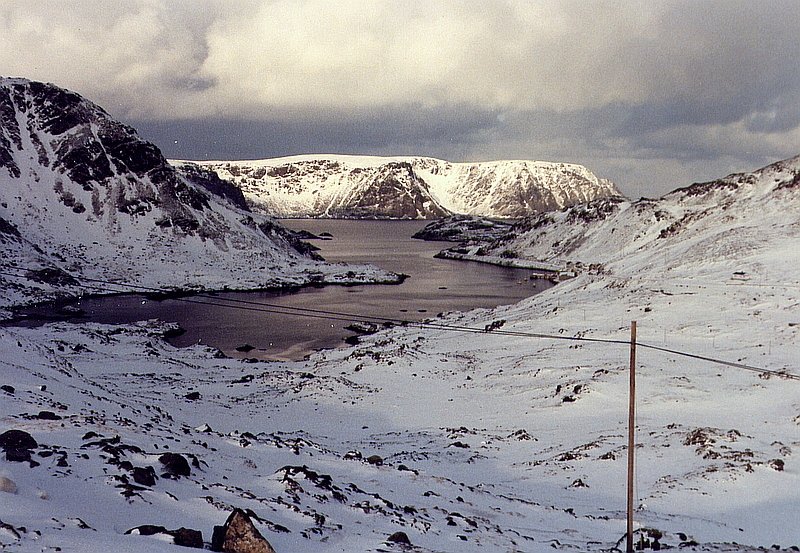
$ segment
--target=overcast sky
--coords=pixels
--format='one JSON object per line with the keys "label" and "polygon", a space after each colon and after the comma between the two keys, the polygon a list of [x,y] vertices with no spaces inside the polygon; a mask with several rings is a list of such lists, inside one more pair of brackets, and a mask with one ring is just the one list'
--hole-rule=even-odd
{"label": "overcast sky", "polygon": [[800,1],[658,1],[650,0],[452,1],[154,0],[96,1],[4,0],[0,4],[0,75],[44,80],[80,92],[157,144],[168,157],[190,159],[250,159],[304,153],[417,154],[457,161],[524,159],[576,162],[613,181],[630,197],[655,196],[695,181],[708,180],[800,154]]}

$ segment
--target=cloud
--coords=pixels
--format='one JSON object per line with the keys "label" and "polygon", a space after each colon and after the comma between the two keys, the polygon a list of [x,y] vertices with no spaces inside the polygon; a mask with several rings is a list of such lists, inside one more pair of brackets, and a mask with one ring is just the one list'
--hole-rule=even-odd
{"label": "cloud", "polygon": [[453,159],[519,157],[596,163],[591,168],[613,178],[652,174],[650,189],[664,188],[680,166],[715,169],[800,152],[800,73],[796,68],[800,53],[800,1],[688,0],[596,0],[393,1],[319,0],[141,0],[125,2],[77,1],[65,5],[44,0],[8,0],[0,5],[0,35],[7,46],[0,51],[0,73],[49,81],[76,90],[142,130],[177,157],[243,157],[315,151],[374,153],[418,153]]}
{"label": "cloud", "polygon": [[168,6],[152,1],[125,2],[83,1],[66,4],[38,0],[12,1],[0,4],[0,32],[7,46],[0,51],[0,72],[4,75],[21,76],[55,83],[75,90],[96,101],[120,116],[163,116],[172,113],[198,90],[213,88],[213,79],[196,73],[207,54],[205,43],[205,27],[211,23],[210,17],[190,2],[170,2]]}
{"label": "cloud", "polygon": [[420,104],[424,106],[469,105],[486,109],[549,110],[578,110],[614,104],[659,106],[665,117],[673,115],[706,123],[702,118],[738,118],[779,98],[795,102],[799,76],[792,66],[800,54],[800,43],[795,38],[800,27],[800,4],[788,1],[769,4],[746,2],[483,2],[354,2],[292,1],[265,3],[247,17],[223,17],[208,28],[208,55],[200,71],[220,84],[216,92],[229,95],[247,116],[255,116],[262,105],[286,108],[365,109],[387,105]]}
{"label": "cloud", "polygon": [[12,2],[3,7],[3,32],[13,46],[0,59],[3,68],[74,84],[100,98],[111,96],[137,117],[220,115],[257,118],[278,110],[314,109],[319,110],[367,109],[412,104],[428,107],[467,105],[482,109],[577,110],[616,104],[660,107],[662,117],[744,117],[746,111],[776,100],[795,101],[799,75],[791,68],[799,53],[800,4],[793,2],[756,3],[732,1],[680,2],[562,2],[496,1],[478,3],[462,0],[383,2],[303,0],[225,3],[212,0],[173,2],[72,2],[69,9],[48,1]]}

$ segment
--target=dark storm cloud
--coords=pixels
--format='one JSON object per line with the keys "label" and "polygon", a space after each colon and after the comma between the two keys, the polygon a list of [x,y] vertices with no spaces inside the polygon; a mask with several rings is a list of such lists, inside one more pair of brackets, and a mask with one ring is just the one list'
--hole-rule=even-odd
{"label": "dark storm cloud", "polygon": [[384,107],[365,113],[327,113],[308,117],[301,114],[284,114],[279,118],[263,120],[210,119],[196,120],[133,120],[127,121],[144,137],[156,143],[168,157],[188,159],[250,159],[308,153],[353,153],[383,155],[437,155],[472,148],[488,130],[498,125],[495,113],[464,108],[432,109],[418,106]]}

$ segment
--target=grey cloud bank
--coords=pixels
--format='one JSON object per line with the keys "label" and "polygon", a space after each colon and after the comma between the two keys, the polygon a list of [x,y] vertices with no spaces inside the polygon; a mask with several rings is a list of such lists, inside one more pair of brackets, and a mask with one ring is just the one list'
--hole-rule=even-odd
{"label": "grey cloud bank", "polygon": [[0,74],[48,81],[78,91],[140,130],[170,157],[206,159],[258,158],[301,153],[420,154],[459,161],[516,158],[577,162],[616,182],[627,195],[660,195],[677,186],[755,167],[800,153],[800,3],[792,1],[619,2],[523,1],[456,2],[170,1],[56,3],[12,0],[0,6],[0,33],[8,46],[0,52]]}

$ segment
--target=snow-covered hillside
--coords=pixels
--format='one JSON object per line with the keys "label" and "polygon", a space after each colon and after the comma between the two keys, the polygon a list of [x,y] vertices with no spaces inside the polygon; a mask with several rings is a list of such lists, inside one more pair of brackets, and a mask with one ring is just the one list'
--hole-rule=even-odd
{"label": "snow-covered hillside", "polygon": [[629,201],[618,198],[608,198],[527,219],[517,225],[507,238],[486,251],[488,255],[504,252],[511,256],[567,264],[602,264],[604,271],[618,278],[642,277],[642,268],[646,268],[658,278],[696,278],[711,270],[715,277],[736,277],[738,281],[771,281],[773,276],[781,275],[794,279],[790,269],[800,267],[796,262],[800,250],[794,241],[800,226],[800,156],[770,165],[752,173],[734,174],[719,180],[696,184],[676,190],[657,200],[645,199]]}
{"label": "snow-covered hillside", "polygon": [[[597,177],[581,165],[527,161],[502,161],[478,163],[455,163],[424,157],[402,157],[392,158],[331,155],[306,155],[255,161],[225,161],[193,162],[212,169],[221,177],[238,184],[253,209],[281,217],[386,218],[432,219],[453,213],[508,218],[516,218],[619,194],[611,182]],[[188,162],[172,162],[181,167]]]}
{"label": "snow-covered hillside", "polygon": [[[795,513],[800,502],[799,425],[800,278],[800,158],[757,171],[679,190],[660,200],[597,203],[528,221],[526,231],[498,248],[555,262],[581,262],[585,268],[577,277],[513,306],[436,318],[426,327],[398,327],[365,337],[353,348],[322,352],[301,363],[252,363],[220,358],[208,348],[173,349],[158,337],[165,330],[153,322],[125,327],[55,324],[36,329],[0,328],[0,428],[27,431],[36,442],[11,455],[35,461],[12,462],[0,454],[0,540],[8,551],[179,551],[165,533],[150,537],[125,533],[142,524],[201,530],[207,544],[212,526],[222,523],[234,506],[251,510],[256,525],[278,552],[382,551],[615,551],[624,534],[629,321],[638,320],[635,520],[638,538],[687,551],[797,551],[800,539]],[[182,455],[188,470],[177,474],[165,452]],[[699,356],[733,363],[713,363]]]}
{"label": "snow-covered hillside", "polygon": [[193,170],[180,173],[167,163],[156,146],[140,139],[134,130],[113,120],[103,109],[73,93],[49,84],[6,78],[0,80],[0,247],[3,272],[28,277],[22,279],[6,274],[0,275],[0,306],[92,291],[74,280],[80,277],[120,281],[161,288],[251,288],[319,281],[344,281],[391,278],[374,270],[337,267],[323,264],[309,257],[303,244],[269,217],[249,212],[240,191],[209,171]]}

